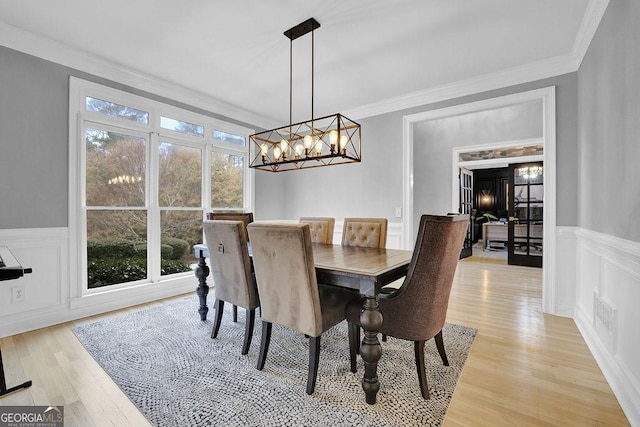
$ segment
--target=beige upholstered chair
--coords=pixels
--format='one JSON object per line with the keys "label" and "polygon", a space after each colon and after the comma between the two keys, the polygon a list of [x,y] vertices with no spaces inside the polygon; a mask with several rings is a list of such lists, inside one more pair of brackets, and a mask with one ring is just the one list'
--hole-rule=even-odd
{"label": "beige upholstered chair", "polygon": [[[240,221],[242,222],[246,231],[246,226],[254,220],[252,212],[246,213],[242,212],[222,211],[217,212],[206,213],[207,220],[219,220]],[[237,306],[233,304],[233,321],[237,323]]]}
{"label": "beige upholstered chair", "polygon": [[[448,366],[443,340],[442,331],[445,322],[450,292],[460,253],[466,234],[469,221],[469,215],[441,216],[422,215],[415,247],[407,275],[401,287],[393,293],[379,295],[379,306],[384,318],[380,332],[386,335],[414,342],[415,359],[421,391],[423,398],[428,399],[429,395],[425,371],[424,352],[425,341],[434,338],[443,363]],[[349,324],[351,355],[355,354],[354,344],[358,342],[357,333],[362,302],[351,303],[346,311]],[[356,372],[353,364],[352,371]]]}
{"label": "beige upholstered chair", "polygon": [[309,224],[312,242],[316,243],[331,244],[333,243],[333,236],[335,225],[335,219],[331,217],[301,217],[299,222]]}
{"label": "beige upholstered chair", "polygon": [[386,246],[387,232],[387,218],[345,218],[344,221],[342,239],[342,246],[348,246],[371,247],[383,248]]}
{"label": "beige upholstered chair", "polygon": [[215,304],[216,314],[212,331],[211,337],[216,339],[223,314],[224,301],[232,304],[236,310],[238,305],[246,310],[246,319],[244,343],[242,349],[242,355],[247,354],[251,341],[255,319],[255,310],[260,304],[248,250],[247,232],[243,223],[239,221],[208,220],[203,223],[204,232],[209,253],[216,299]]}
{"label": "beige upholstered chair", "polygon": [[358,294],[342,288],[317,283],[311,238],[308,224],[261,223],[251,223],[248,228],[252,244],[253,258],[256,279],[261,301],[262,337],[257,369],[263,369],[268,351],[273,322],[309,336],[309,362],[306,392],[311,395],[314,391],[319,360],[321,334],[345,319],[346,304],[359,298]]}

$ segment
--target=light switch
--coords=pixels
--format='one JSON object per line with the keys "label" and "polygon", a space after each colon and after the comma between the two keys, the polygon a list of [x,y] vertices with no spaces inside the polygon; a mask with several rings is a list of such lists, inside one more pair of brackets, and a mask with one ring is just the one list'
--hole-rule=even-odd
{"label": "light switch", "polygon": [[395,217],[398,218],[402,218],[402,208],[400,207],[396,207],[395,210]]}

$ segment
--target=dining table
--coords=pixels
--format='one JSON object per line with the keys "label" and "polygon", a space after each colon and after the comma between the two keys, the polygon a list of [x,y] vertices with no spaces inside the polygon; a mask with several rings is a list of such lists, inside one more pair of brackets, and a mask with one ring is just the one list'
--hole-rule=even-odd
{"label": "dining table", "polygon": [[[312,243],[317,281],[320,283],[358,290],[364,298],[363,308],[360,318],[361,325],[364,331],[364,337],[361,343],[360,352],[365,368],[362,384],[367,403],[374,405],[380,384],[377,374],[377,366],[382,354],[382,348],[378,338],[378,334],[383,323],[383,316],[379,308],[377,297],[383,287],[407,275],[413,252],[408,250],[360,247]],[[206,280],[210,270],[205,261],[209,256],[206,244],[195,244],[194,253],[198,260],[195,275],[199,282],[196,291],[199,301],[198,311],[202,321],[206,320],[208,309],[206,300],[209,290]]]}

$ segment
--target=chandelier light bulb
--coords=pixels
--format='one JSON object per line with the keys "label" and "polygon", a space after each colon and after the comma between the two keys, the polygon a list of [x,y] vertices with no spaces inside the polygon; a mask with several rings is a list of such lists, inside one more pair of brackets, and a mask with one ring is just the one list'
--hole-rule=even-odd
{"label": "chandelier light bulb", "polygon": [[339,144],[339,150],[342,155],[345,155],[346,153],[346,148],[349,141],[349,139],[347,135],[340,135]]}

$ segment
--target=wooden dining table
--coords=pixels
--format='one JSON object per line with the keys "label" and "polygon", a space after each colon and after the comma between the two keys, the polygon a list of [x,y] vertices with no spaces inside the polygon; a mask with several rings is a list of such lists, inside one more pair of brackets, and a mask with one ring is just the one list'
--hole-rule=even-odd
{"label": "wooden dining table", "polygon": [[[378,334],[383,322],[383,316],[379,309],[377,297],[382,287],[406,276],[413,251],[381,248],[369,248],[313,243],[313,249],[317,282],[358,290],[364,298],[363,310],[360,319],[364,334],[359,353],[364,361],[365,369],[362,385],[367,403],[374,404],[380,387],[377,371],[378,362],[382,355],[382,349],[378,338]],[[198,263],[195,274],[199,282],[196,292],[199,298],[200,305],[198,311],[202,321],[206,320],[208,309],[206,301],[209,290],[206,280],[209,274],[209,268],[205,262],[209,255],[206,244],[194,245],[194,253],[198,259]]]}

